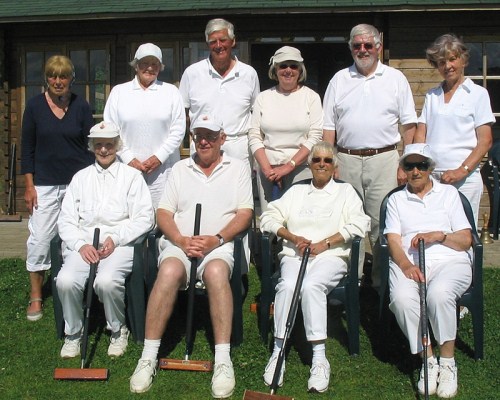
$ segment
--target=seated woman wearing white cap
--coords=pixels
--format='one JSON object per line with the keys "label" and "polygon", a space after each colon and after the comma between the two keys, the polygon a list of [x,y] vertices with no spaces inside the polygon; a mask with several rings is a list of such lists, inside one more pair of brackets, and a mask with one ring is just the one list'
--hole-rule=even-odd
{"label": "seated woman wearing white cap", "polygon": [[[116,153],[121,147],[118,128],[112,123],[103,122],[96,125],[90,130],[89,147],[95,153],[96,163],[76,173],[67,190],[58,222],[59,235],[63,241],[63,264],[56,281],[58,293],[62,303],[66,338],[60,354],[62,358],[71,358],[80,355],[80,339],[82,331],[83,312],[82,305],[85,282],[89,277],[89,263],[99,263],[94,288],[100,300],[104,305],[107,327],[111,332],[111,340],[108,350],[108,356],[119,357],[125,352],[128,342],[129,331],[125,321],[125,279],[131,273],[133,258],[133,243],[137,238],[151,229],[154,222],[154,214],[150,194],[142,176],[138,171],[116,160]],[[92,245],[94,228],[100,228],[100,243],[98,251]]]}
{"label": "seated woman wearing white cap", "polygon": [[318,94],[311,89],[304,85],[307,75],[305,66],[300,51],[294,47],[284,46],[277,50],[270,61],[269,78],[278,81],[277,85],[259,94],[254,104],[249,135],[249,146],[258,164],[258,172],[257,176],[261,209],[265,211],[268,202],[278,197],[291,186],[293,182],[311,177],[310,171],[306,164],[306,160],[313,145],[320,141],[322,137],[323,114],[321,100]]}
{"label": "seated woman wearing white cap", "polygon": [[133,59],[130,63],[136,74],[133,80],[116,86],[112,89],[104,110],[104,120],[115,123],[120,129],[120,134],[123,141],[123,147],[118,154],[121,161],[137,169],[142,172],[151,193],[153,204],[156,209],[167,178],[174,163],[180,160],[179,148],[184,137],[185,133],[186,120],[183,102],[179,91],[174,85],[159,81],[157,76],[164,68],[161,48],[151,43],[146,43],[139,46]]}
{"label": "seated woman wearing white cap", "polygon": [[[431,157],[430,146],[421,143],[407,145],[404,153],[400,160],[400,165],[406,173],[408,182],[405,189],[397,192],[390,196],[387,207],[386,226],[384,232],[387,236],[391,258],[389,282],[390,288],[390,307],[409,342],[411,353],[422,355],[423,349],[419,327],[420,317],[419,282],[424,282],[424,277],[418,266],[418,241],[421,237],[425,241],[426,260],[427,310],[430,323],[435,337],[440,347],[440,357],[439,364],[430,346],[428,350],[429,393],[446,398],[453,397],[457,391],[457,369],[454,358],[454,347],[457,327],[456,314],[456,302],[470,285],[472,273],[470,256],[467,251],[471,245],[471,228],[464,211],[457,189],[450,185],[442,184],[430,176],[435,164]],[[419,393],[424,394],[424,376],[422,368],[418,385]]]}

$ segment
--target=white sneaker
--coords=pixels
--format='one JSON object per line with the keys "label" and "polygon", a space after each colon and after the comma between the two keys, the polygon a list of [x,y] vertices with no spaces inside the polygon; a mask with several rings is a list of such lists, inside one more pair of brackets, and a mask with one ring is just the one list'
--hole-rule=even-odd
{"label": "white sneaker", "polygon": [[458,384],[457,369],[456,365],[447,365],[441,365],[439,369],[439,375],[437,391],[437,395],[442,398],[452,398],[457,394]]}
{"label": "white sneaker", "polygon": [[330,376],[330,365],[327,359],[323,362],[314,362],[310,370],[310,377],[308,381],[308,391],[321,393],[325,392],[328,388]]}
{"label": "white sneaker", "polygon": [[[111,335],[110,343],[108,349],[108,356],[113,357],[118,357],[124,354],[126,350],[128,343],[128,338],[130,333],[126,325],[123,325],[120,330],[120,331],[115,334]],[[116,337],[112,337],[115,335],[120,335]]]}
{"label": "white sneaker", "polygon": [[[265,371],[263,375],[264,382],[266,386],[270,386],[271,385],[273,380],[274,374],[277,364],[278,356],[274,355],[272,355],[269,360],[265,368]],[[285,369],[285,360],[283,360],[283,361],[279,378],[278,382],[278,386],[281,387],[283,386],[283,380]]]}
{"label": "white sneaker", "polygon": [[156,361],[148,359],[140,359],[136,368],[133,374],[130,379],[130,391],[134,393],[143,393],[148,391],[151,387],[153,378],[156,374]]}
{"label": "white sneaker", "polygon": [[66,337],[62,348],[60,354],[61,358],[65,359],[72,358],[76,357],[80,355],[80,351],[81,337],[77,337],[76,339],[71,339],[68,337]]}
{"label": "white sneaker", "polygon": [[[427,361],[428,363],[428,387],[429,395],[434,395],[436,392],[438,378],[439,370],[440,369],[439,365],[436,361],[432,362]],[[423,364],[420,373],[420,377],[417,386],[419,393],[423,395],[425,394],[425,384],[424,369]]]}
{"label": "white sneaker", "polygon": [[233,393],[235,385],[235,379],[233,366],[231,362],[229,363],[220,362],[214,364],[214,371],[212,379],[212,396],[215,398],[225,398],[230,397]]}

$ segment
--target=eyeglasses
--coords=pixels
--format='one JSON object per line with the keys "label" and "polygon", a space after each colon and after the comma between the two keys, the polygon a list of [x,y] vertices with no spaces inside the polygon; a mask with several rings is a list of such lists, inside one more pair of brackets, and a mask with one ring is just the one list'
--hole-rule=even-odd
{"label": "eyeglasses", "polygon": [[360,50],[364,45],[365,50],[371,50],[373,49],[375,45],[371,43],[354,43],[353,42],[352,47],[354,50]]}
{"label": "eyeglasses", "polygon": [[405,162],[403,165],[403,169],[406,171],[413,171],[414,168],[416,168],[420,171],[428,171],[428,170],[430,167],[430,163],[427,161],[423,161],[421,162],[415,162],[413,163],[409,162]]}
{"label": "eyeglasses", "polygon": [[288,68],[292,69],[293,70],[297,70],[299,69],[299,65],[297,64],[290,64],[282,63],[278,65],[278,67],[280,70],[284,70]]}
{"label": "eyeglasses", "polygon": [[215,142],[218,138],[220,134],[220,132],[211,132],[213,133],[205,134],[201,134],[195,133],[191,136],[193,136],[193,140],[197,143],[202,142],[200,141],[205,140],[209,142]]}
{"label": "eyeglasses", "polygon": [[139,68],[142,69],[146,69],[150,67],[155,69],[160,67],[160,63],[158,62],[152,62],[142,61],[138,63]]}
{"label": "eyeglasses", "polygon": [[322,161],[326,164],[332,164],[333,162],[333,158],[331,157],[323,157],[325,158],[319,157],[312,157],[311,161],[314,163],[320,163],[318,162]]}

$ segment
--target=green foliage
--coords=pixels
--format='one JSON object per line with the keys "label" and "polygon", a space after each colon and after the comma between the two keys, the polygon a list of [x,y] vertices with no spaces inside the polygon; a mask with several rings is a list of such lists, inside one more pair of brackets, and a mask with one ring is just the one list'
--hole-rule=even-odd
{"label": "green foliage", "polygon": [[[23,259],[0,259],[0,395],[1,399],[48,399],[52,400],[83,399],[210,399],[211,374],[194,372],[159,371],[149,392],[140,396],[129,393],[129,378],[141,353],[142,346],[131,342],[125,356],[118,359],[110,359],[106,353],[110,335],[103,330],[102,308],[97,304],[93,311],[94,321],[91,325],[90,355],[92,368],[109,368],[111,376],[107,382],[54,381],[52,377],[55,367],[79,368],[79,360],[62,360],[58,355],[63,342],[56,339],[50,290],[47,284],[44,318],[36,323],[27,322],[25,315],[29,285]],[[350,358],[346,348],[347,339],[342,309],[332,309],[329,324],[330,337],[327,343],[327,354],[332,367],[331,388],[324,394],[310,394],[306,393],[311,348],[305,342],[299,328],[294,331],[292,347],[287,357],[285,384],[277,393],[299,399],[416,399],[416,383],[419,371],[419,360],[410,356],[406,342],[398,329],[393,329],[381,343],[390,351],[386,361],[375,355],[380,349],[376,294],[364,289],[361,293],[361,355]],[[485,360],[476,362],[470,356],[467,349],[473,346],[471,315],[462,320],[459,330],[459,345],[456,354],[459,370],[459,392],[456,399],[497,399],[499,390],[498,375],[500,356],[500,314],[497,302],[497,294],[500,289],[500,269],[485,269]],[[249,312],[249,305],[259,293],[260,287],[256,270],[252,267],[250,275],[250,291],[245,304],[245,339],[243,345],[231,351],[238,384],[232,399],[241,399],[245,389],[268,392],[261,377],[269,355],[269,347],[261,342],[257,330],[257,316]],[[198,307],[196,339],[193,360],[213,360],[210,326],[206,307]],[[184,351],[184,321],[181,309],[175,316],[163,340],[162,355],[171,358],[182,358]]]}

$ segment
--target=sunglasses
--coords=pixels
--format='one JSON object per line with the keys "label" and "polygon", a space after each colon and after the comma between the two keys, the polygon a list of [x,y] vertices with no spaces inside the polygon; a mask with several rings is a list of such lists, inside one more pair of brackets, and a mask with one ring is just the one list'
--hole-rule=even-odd
{"label": "sunglasses", "polygon": [[218,138],[220,134],[220,132],[212,132],[214,133],[204,134],[196,134],[198,133],[193,134],[193,140],[197,143],[202,142],[200,141],[205,140],[209,142],[215,142]]}
{"label": "sunglasses", "polygon": [[365,49],[368,50],[369,50],[373,49],[375,45],[371,43],[354,43],[353,42],[352,47],[355,50],[359,50],[364,46]]}
{"label": "sunglasses", "polygon": [[414,168],[416,168],[420,171],[428,171],[428,170],[430,167],[430,163],[426,161],[421,161],[423,162],[415,162],[413,163],[409,162],[405,162],[403,165],[403,169],[406,171],[413,171]]}
{"label": "sunglasses", "polygon": [[327,164],[332,164],[333,162],[333,158],[329,157],[323,157],[325,158],[319,157],[312,157],[311,161],[314,163],[318,163],[323,160],[324,163]]}
{"label": "sunglasses", "polygon": [[299,69],[299,65],[297,64],[292,64],[280,63],[278,67],[280,70],[284,70],[288,68],[292,69],[293,70],[297,70]]}

